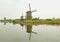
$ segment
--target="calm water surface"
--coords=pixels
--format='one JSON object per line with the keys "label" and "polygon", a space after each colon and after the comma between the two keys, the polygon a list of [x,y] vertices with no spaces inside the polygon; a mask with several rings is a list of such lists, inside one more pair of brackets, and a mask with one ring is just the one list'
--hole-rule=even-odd
{"label": "calm water surface", "polygon": [[30,25],[16,24],[9,23],[5,24],[4,23],[0,23],[0,42],[60,42],[60,25],[31,25],[30,23]]}

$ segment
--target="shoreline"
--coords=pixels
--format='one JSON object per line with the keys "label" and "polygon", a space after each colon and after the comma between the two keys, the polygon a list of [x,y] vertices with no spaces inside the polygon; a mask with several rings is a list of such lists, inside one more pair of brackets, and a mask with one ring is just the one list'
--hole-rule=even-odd
{"label": "shoreline", "polygon": [[59,24],[60,26],[60,20],[0,20],[0,22],[6,22],[7,24],[7,22],[11,23],[9,22],[13,23],[24,24],[29,24],[27,23],[32,24]]}

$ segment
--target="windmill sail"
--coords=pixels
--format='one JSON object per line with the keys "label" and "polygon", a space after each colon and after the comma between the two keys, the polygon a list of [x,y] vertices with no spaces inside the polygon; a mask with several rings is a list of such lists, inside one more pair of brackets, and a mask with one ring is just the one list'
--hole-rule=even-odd
{"label": "windmill sail", "polygon": [[31,12],[31,7],[29,3],[29,9]]}
{"label": "windmill sail", "polygon": [[30,11],[32,12],[36,12],[38,10],[33,10],[35,11]]}
{"label": "windmill sail", "polygon": [[29,40],[31,40],[31,34],[30,32]]}

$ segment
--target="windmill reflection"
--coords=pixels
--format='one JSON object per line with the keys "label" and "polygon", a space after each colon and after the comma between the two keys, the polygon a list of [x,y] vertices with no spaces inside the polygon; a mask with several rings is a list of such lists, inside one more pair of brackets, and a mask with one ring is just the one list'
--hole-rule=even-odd
{"label": "windmill reflection", "polygon": [[31,37],[32,33],[37,34],[36,32],[32,31],[32,25],[26,25],[26,32],[29,33],[30,33],[29,40],[31,40]]}
{"label": "windmill reflection", "polygon": [[[29,40],[31,40],[32,33],[37,34],[36,32],[32,31],[32,27],[34,26],[31,25],[26,25],[26,32],[30,34],[29,36]],[[19,24],[23,27],[24,24]]]}
{"label": "windmill reflection", "polygon": [[6,25],[6,22],[4,22],[4,25]]}

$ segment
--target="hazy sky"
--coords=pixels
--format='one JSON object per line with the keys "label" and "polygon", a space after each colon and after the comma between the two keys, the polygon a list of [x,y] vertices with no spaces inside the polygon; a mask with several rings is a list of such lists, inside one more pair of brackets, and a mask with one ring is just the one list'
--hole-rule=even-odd
{"label": "hazy sky", "polygon": [[21,18],[20,17],[22,14],[22,12],[25,17],[26,15],[25,11],[26,12],[28,9],[29,11],[29,7],[28,4],[30,3],[32,10],[37,10],[37,12],[32,13],[33,19],[34,17],[47,18],[51,18],[55,17],[56,18],[60,18],[60,0],[0,0],[0,19],[3,19],[5,17],[9,19],[9,18],[13,19],[17,18]]}

